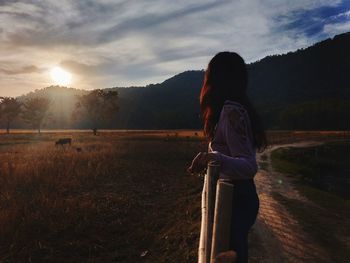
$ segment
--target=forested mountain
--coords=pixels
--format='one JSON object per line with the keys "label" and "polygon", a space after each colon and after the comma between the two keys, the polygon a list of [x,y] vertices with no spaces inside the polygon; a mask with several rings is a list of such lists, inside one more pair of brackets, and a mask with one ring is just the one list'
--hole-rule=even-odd
{"label": "forested mountain", "polygon": [[159,84],[149,85],[145,87],[125,88],[113,88],[119,92],[120,100],[120,112],[115,122],[118,128],[155,129],[190,128],[199,128],[201,124],[199,116],[199,107],[198,96],[203,79],[204,71],[186,71],[171,78]]}
{"label": "forested mountain", "polygon": [[350,114],[350,107],[349,103],[350,95],[349,75],[350,63],[350,33],[345,33],[323,41],[305,49],[283,55],[270,56],[259,61],[249,65],[250,79],[249,91],[252,99],[261,112],[268,127],[306,129],[335,129],[350,128],[350,125],[347,119]]}
{"label": "forested mountain", "polygon": [[[349,81],[350,59],[350,33],[345,33],[323,41],[307,48],[281,55],[268,56],[261,60],[248,65],[249,73],[249,95],[253,103],[262,117],[266,127],[270,129],[350,129],[350,124],[348,120],[350,113],[350,92]],[[186,71],[160,83],[144,87],[110,88],[119,92],[119,98],[120,110],[114,121],[104,128],[141,129],[152,129],[201,128],[198,97],[203,80],[204,71]],[[48,127],[63,128],[85,128],[83,120],[79,122],[68,120],[75,103],[74,95],[84,94],[86,91],[54,87],[50,87],[21,97],[23,99],[28,96],[50,96],[56,105],[52,111],[54,117],[52,123],[48,122]]]}
{"label": "forested mountain", "polygon": [[[350,128],[350,124],[347,119],[350,114],[350,86],[349,82],[350,58],[350,32],[320,42],[310,47],[286,54],[269,56],[259,61],[248,65],[249,73],[249,95],[262,117],[267,128],[286,129],[343,129]],[[198,98],[204,75],[204,71],[187,71],[173,77],[160,84],[152,85],[142,88],[135,88],[129,89],[117,88],[121,98],[121,111],[116,123],[117,127],[144,128],[195,128],[200,126]]]}

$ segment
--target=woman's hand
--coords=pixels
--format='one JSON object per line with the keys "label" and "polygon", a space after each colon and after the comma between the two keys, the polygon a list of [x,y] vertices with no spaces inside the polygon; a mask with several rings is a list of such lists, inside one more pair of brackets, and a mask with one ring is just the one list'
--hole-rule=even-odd
{"label": "woman's hand", "polygon": [[199,173],[203,171],[207,166],[208,162],[215,161],[219,161],[219,157],[216,152],[208,152],[210,153],[205,152],[201,152],[197,154],[197,155],[193,160],[191,166],[186,170],[190,173]]}

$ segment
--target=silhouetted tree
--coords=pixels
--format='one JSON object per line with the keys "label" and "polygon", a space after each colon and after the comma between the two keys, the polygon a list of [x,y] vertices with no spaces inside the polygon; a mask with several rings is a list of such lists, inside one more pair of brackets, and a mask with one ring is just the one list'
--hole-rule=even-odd
{"label": "silhouetted tree", "polygon": [[90,127],[95,135],[97,135],[97,130],[105,123],[112,120],[115,116],[119,109],[118,102],[118,91],[104,91],[100,89],[92,91],[88,94],[81,96],[76,106],[76,110],[74,114],[75,119],[79,115],[84,117],[88,122]]}
{"label": "silhouetted tree", "polygon": [[21,111],[21,103],[17,101],[17,99],[10,97],[0,97],[0,120],[4,122],[6,126],[6,130],[8,134],[10,131],[10,126],[13,121],[18,117]]}
{"label": "silhouetted tree", "polygon": [[49,99],[42,97],[33,97],[35,98],[31,98],[27,99],[23,105],[23,109],[22,118],[28,123],[35,129],[38,129],[38,133],[42,132],[41,131],[41,127],[45,118],[48,117],[48,112],[50,105],[51,104]]}

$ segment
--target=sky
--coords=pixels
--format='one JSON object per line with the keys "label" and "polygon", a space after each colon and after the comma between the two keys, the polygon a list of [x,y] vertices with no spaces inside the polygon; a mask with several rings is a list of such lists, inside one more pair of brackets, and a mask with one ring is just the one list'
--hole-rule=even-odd
{"label": "sky", "polygon": [[57,84],[57,76],[52,78],[52,68],[59,69],[70,75],[71,79],[68,86],[81,89],[139,86],[161,82],[170,77],[187,70],[198,70],[205,69],[210,59],[220,51],[237,51],[249,64],[268,55],[285,53],[309,46],[316,42],[350,30],[350,0],[344,0],[222,0],[210,1],[186,0],[168,1],[152,0],[128,0],[124,1],[100,0],[28,0],[24,1],[8,0],[0,0],[0,96],[18,96],[34,90]]}

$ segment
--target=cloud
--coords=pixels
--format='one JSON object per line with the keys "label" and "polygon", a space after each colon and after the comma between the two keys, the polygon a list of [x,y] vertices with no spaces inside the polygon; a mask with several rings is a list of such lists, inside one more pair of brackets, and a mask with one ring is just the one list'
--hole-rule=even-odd
{"label": "cloud", "polygon": [[[200,4],[190,4],[185,7],[161,12],[161,10],[144,14],[145,12],[136,13],[122,19],[115,19],[125,8],[127,2],[121,2],[117,5],[101,4],[91,1],[83,2],[77,1],[77,5],[69,6],[75,11],[69,11],[67,7],[60,10],[54,5],[49,5],[41,7],[41,9],[58,11],[67,11],[65,22],[55,20],[47,20],[43,21],[41,12],[31,16],[31,21],[34,23],[39,22],[47,26],[37,27],[29,27],[21,28],[15,32],[9,32],[7,36],[7,44],[10,46],[30,46],[47,47],[67,45],[80,45],[93,46],[106,43],[117,40],[126,35],[134,32],[143,33],[150,28],[160,26],[168,22],[181,19],[183,17],[188,16],[218,8],[230,1],[224,0]],[[27,15],[23,13],[20,13],[21,20]],[[46,16],[54,14],[49,10]],[[101,26],[102,23],[107,26]]]}
{"label": "cloud", "polygon": [[24,66],[20,68],[10,69],[4,68],[0,68],[0,72],[9,75],[25,74],[36,73],[40,73],[42,70],[37,67],[33,65],[28,65],[30,66]]}
{"label": "cloud", "polygon": [[315,42],[342,32],[349,30],[350,11],[350,2],[345,0],[297,0],[293,1],[255,0],[246,1],[210,0],[203,1],[181,0],[174,2],[159,0],[140,1],[120,0],[94,0],[78,1],[64,0],[56,1],[52,0],[42,1],[31,0],[21,1],[8,1],[0,0],[1,27],[0,32],[0,55],[5,64],[0,62],[0,95],[18,95],[31,89],[41,88],[51,84],[49,69],[55,66],[60,66],[73,73],[73,87],[89,89],[99,87],[142,85],[161,81],[187,69],[204,69],[212,56],[223,50],[231,50],[240,53],[247,62],[252,62],[271,54],[282,53],[308,46]]}
{"label": "cloud", "polygon": [[293,32],[305,35],[306,37],[313,38],[317,40],[327,37],[324,33],[325,33],[324,28],[327,25],[335,23],[339,24],[346,23],[349,19],[350,5],[349,1],[344,0],[340,2],[338,1],[310,9],[298,9],[288,14],[286,14],[276,17],[276,21],[281,21],[285,20],[285,23],[282,23],[282,29],[284,30]]}
{"label": "cloud", "polygon": [[92,65],[81,63],[71,60],[65,60],[61,62],[60,61],[60,66],[68,70],[73,73],[81,75],[89,75],[98,73],[100,70],[99,71],[100,66],[98,65]]}
{"label": "cloud", "polygon": [[334,23],[325,25],[323,29],[323,33],[327,35],[334,35],[345,32],[350,32],[350,21],[345,22],[347,23]]}
{"label": "cloud", "polygon": [[193,15],[201,12],[205,12],[214,8],[217,8],[224,4],[228,4],[228,1],[219,1],[202,4],[194,4],[186,7],[162,14],[148,14],[144,15],[134,18],[128,19],[114,26],[103,32],[100,37],[99,40],[103,42],[113,39],[131,31],[141,31],[151,27],[157,26],[170,21],[182,19],[184,17],[189,15]]}

